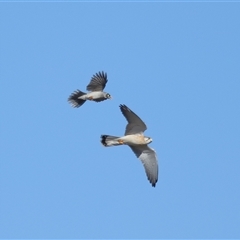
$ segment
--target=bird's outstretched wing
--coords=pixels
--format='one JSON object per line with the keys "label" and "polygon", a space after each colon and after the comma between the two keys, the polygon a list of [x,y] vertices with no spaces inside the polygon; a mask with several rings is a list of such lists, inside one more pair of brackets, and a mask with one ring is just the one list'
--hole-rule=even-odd
{"label": "bird's outstretched wing", "polygon": [[120,105],[120,109],[122,113],[128,122],[128,123],[125,130],[125,135],[135,134],[139,133],[143,133],[147,128],[147,127],[143,121],[131,110],[125,105]]}
{"label": "bird's outstretched wing", "polygon": [[89,91],[103,91],[104,87],[105,88],[107,81],[108,83],[107,77],[107,73],[105,73],[102,71],[103,72],[99,72],[94,75],[93,76],[91,79],[90,83],[88,84],[86,89]]}
{"label": "bird's outstretched wing", "polygon": [[154,188],[158,180],[158,165],[156,153],[152,148],[148,147],[148,145],[139,145],[137,146],[130,146],[130,147],[135,154],[141,161],[142,162],[145,169],[146,174],[148,179]]}

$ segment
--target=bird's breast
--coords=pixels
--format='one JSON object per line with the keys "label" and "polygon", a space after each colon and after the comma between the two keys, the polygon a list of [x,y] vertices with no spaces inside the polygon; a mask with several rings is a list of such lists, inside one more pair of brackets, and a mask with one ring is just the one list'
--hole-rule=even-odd
{"label": "bird's breast", "polygon": [[122,140],[123,140],[125,144],[130,145],[141,145],[146,144],[145,140],[143,135],[127,135],[123,137]]}

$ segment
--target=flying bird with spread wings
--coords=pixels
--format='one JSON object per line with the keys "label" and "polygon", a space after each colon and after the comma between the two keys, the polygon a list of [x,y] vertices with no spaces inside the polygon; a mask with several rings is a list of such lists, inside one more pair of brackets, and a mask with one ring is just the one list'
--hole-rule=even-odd
{"label": "flying bird with spread wings", "polygon": [[86,89],[90,92],[86,93],[85,93],[79,90],[74,91],[70,96],[69,95],[68,102],[73,106],[71,107],[77,108],[81,106],[88,100],[92,101],[99,102],[109,99],[111,99],[111,95],[109,93],[103,92],[104,89],[108,81],[107,77],[107,73],[104,73],[103,71],[97,73],[92,77],[90,82],[87,86]]}
{"label": "flying bird with spread wings", "polygon": [[120,109],[122,113],[128,122],[125,131],[125,136],[119,137],[108,135],[101,135],[101,143],[106,147],[124,145],[128,145],[139,159],[140,159],[143,164],[148,179],[154,188],[158,180],[158,163],[156,154],[155,150],[149,147],[148,144],[152,142],[152,138],[148,137],[143,134],[147,127],[143,121],[131,110],[125,105],[120,105]]}

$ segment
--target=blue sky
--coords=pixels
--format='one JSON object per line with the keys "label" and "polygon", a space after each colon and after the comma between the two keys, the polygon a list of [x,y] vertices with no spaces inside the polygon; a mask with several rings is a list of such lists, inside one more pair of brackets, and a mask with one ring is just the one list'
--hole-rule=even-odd
{"label": "blue sky", "polygon": [[[240,173],[240,107],[240,74],[239,70],[240,56],[240,3],[68,3],[0,3],[0,81],[1,114],[0,163],[0,238],[240,238]],[[140,116],[148,126],[147,135],[154,139],[150,145],[157,151],[159,164],[159,180],[155,189],[148,183],[142,164],[127,146],[104,148],[99,142],[101,134],[123,135],[126,122],[119,109],[119,104],[125,104]],[[99,103],[87,102],[79,109],[72,108],[67,102],[68,97],[76,88],[84,91],[93,74],[102,70],[107,72],[109,81],[105,89],[114,99]]]}

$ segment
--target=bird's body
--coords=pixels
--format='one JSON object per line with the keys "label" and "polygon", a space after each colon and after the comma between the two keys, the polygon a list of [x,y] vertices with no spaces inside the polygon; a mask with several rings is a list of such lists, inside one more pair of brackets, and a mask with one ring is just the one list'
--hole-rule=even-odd
{"label": "bird's body", "polygon": [[93,100],[98,102],[101,101],[108,99],[108,93],[99,91],[94,91],[96,92],[90,92],[86,93],[85,98],[87,100]]}
{"label": "bird's body", "polygon": [[151,139],[152,138],[146,137],[142,134],[132,134],[130,135],[126,135],[121,137],[117,137],[108,135],[103,135],[105,139],[102,143],[103,145],[107,147],[108,146],[115,145],[113,146],[124,145],[134,146],[137,145],[145,145],[149,143],[150,143]]}
{"label": "bird's body", "polygon": [[158,165],[156,153],[153,149],[147,145],[152,142],[152,138],[146,136],[145,137],[143,133],[147,128],[144,122],[133,112],[125,105],[120,105],[120,108],[128,123],[126,127],[125,134],[124,136],[120,137],[108,135],[101,135],[101,142],[105,147],[125,145],[128,145],[139,159],[141,160],[144,166],[148,179],[154,188],[158,180]]}
{"label": "bird's body", "polygon": [[[78,99],[84,100],[97,101],[97,102],[102,101],[107,99],[107,94],[106,92],[96,91],[97,92],[92,92],[84,93],[83,95],[79,96],[78,95]],[[78,89],[75,93],[79,92],[79,91]]]}
{"label": "bird's body", "polygon": [[74,91],[70,96],[68,99],[69,103],[74,107],[76,108],[79,107],[85,103],[85,101],[89,100],[91,101],[100,102],[109,99],[111,99],[111,95],[109,93],[103,92],[103,90],[105,87],[108,80],[107,79],[107,74],[103,72],[100,72],[95,75],[94,75],[91,80],[87,87],[87,90],[90,91],[86,93],[79,90]]}

